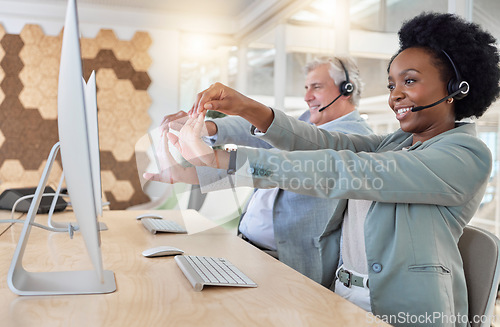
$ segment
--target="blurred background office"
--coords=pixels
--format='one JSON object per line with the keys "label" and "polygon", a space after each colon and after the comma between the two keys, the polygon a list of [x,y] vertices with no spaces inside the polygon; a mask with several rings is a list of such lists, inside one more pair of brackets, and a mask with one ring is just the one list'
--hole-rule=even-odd
{"label": "blurred background office", "polygon": [[[165,194],[172,194],[165,185],[145,185],[137,171],[154,165],[146,133],[155,129],[165,114],[189,109],[197,93],[214,82],[220,81],[268,105],[297,116],[307,108],[303,100],[304,64],[317,55],[350,55],[356,59],[365,83],[365,89],[359,111],[378,134],[396,130],[400,126],[387,104],[387,64],[398,47],[396,32],[403,21],[427,10],[456,13],[483,26],[500,39],[500,2],[496,0],[162,0],[78,0],[85,79],[96,70],[103,192],[112,209],[121,209],[153,203],[178,207],[182,201],[177,198],[172,202]],[[36,186],[51,146],[57,141],[57,79],[62,31],[66,0],[0,0],[0,191],[9,187]],[[500,186],[498,172],[499,104],[495,103],[477,123],[479,135],[491,149],[495,161],[489,185],[482,204],[472,222],[500,236]],[[218,209],[215,201],[208,201],[204,205],[207,212]],[[57,162],[52,184],[57,184],[61,167]],[[245,203],[244,194],[235,204]]]}

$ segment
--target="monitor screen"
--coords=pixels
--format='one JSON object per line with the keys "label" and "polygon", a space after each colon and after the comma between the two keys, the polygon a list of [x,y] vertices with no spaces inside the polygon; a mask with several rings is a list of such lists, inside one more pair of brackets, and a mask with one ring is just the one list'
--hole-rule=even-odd
{"label": "monitor screen", "polygon": [[97,210],[96,206],[94,178],[95,173],[92,169],[91,147],[90,140],[94,139],[89,135],[91,125],[86,112],[84,86],[82,82],[82,65],[80,49],[78,21],[76,4],[76,0],[69,0],[64,30],[61,54],[58,89],[58,125],[61,159],[67,187],[71,200],[72,206],[92,262],[98,273],[101,274],[103,269],[101,256],[97,217]]}
{"label": "monitor screen", "polygon": [[96,82],[95,71],[92,72],[86,84],[84,79],[82,78],[84,90],[85,104],[85,109],[87,120],[87,125],[88,137],[90,153],[93,187],[97,218],[101,217],[103,204],[102,199],[102,189],[100,167],[100,156],[98,124],[97,99],[96,94]]}

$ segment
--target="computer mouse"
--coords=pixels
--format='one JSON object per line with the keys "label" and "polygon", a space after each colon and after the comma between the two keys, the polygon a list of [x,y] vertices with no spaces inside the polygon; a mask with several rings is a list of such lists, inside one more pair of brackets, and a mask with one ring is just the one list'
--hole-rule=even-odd
{"label": "computer mouse", "polygon": [[160,247],[156,247],[145,250],[142,253],[143,256],[148,257],[153,257],[166,256],[182,254],[184,253],[184,251],[174,247],[170,246],[158,246]]}
{"label": "computer mouse", "polygon": [[137,220],[140,220],[144,218],[162,219],[164,217],[158,214],[150,213],[145,213],[147,214],[143,214],[136,217]]}

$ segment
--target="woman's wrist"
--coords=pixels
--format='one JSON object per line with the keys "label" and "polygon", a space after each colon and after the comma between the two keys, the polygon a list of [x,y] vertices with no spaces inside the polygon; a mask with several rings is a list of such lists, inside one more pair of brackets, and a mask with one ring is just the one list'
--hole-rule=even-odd
{"label": "woman's wrist", "polygon": [[269,127],[272,123],[274,119],[274,114],[273,110],[265,105],[253,100],[253,105],[250,106],[239,115],[245,119],[258,129],[258,130],[262,132],[266,132]]}

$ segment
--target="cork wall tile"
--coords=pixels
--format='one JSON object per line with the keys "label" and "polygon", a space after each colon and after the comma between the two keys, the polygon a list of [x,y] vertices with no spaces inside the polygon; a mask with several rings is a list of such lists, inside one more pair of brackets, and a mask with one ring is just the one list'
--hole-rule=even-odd
{"label": "cork wall tile", "polygon": [[113,48],[118,42],[118,40],[115,34],[112,30],[108,29],[101,29],[98,33],[95,39],[96,42],[98,47],[102,49],[113,49]]}
{"label": "cork wall tile", "polygon": [[116,100],[112,89],[99,89],[97,92],[97,105],[99,110],[103,110],[107,111],[112,112],[116,104]]}
{"label": "cork wall tile", "polygon": [[[7,118],[11,117],[12,120],[15,120],[18,118],[14,115],[21,115],[24,109],[19,99],[20,98],[15,98],[11,96],[9,96],[6,92],[6,96],[4,100],[0,105],[0,111],[2,111],[9,114],[3,118]],[[9,122],[9,119],[5,119],[0,122],[1,123],[5,123]],[[15,117],[16,119],[12,119]]]}
{"label": "cork wall tile", "polygon": [[[30,149],[33,151],[25,151],[20,159],[20,161],[23,167],[24,171],[24,172],[31,171],[35,171],[39,167],[38,162],[39,162],[40,154],[39,152],[41,147],[46,148],[35,143],[30,145]],[[27,134],[30,136],[36,135],[37,134],[30,131],[31,132]],[[42,175],[38,175],[38,180],[41,176]],[[37,184],[32,184],[33,187]],[[23,178],[26,178],[26,174],[25,177]],[[37,139],[40,140],[42,139]],[[36,178],[35,181],[37,180]]]}
{"label": "cork wall tile", "polygon": [[110,151],[106,150],[105,150],[101,148],[100,154],[101,160],[101,171],[110,171],[112,172],[114,176],[116,176],[115,171],[115,167],[117,162],[114,159]]}
{"label": "cork wall tile", "polygon": [[[101,151],[101,155],[102,157],[102,151],[111,151],[115,146],[117,142],[116,135],[113,131],[108,128],[103,127],[101,128],[102,124],[99,124],[99,143]],[[101,166],[105,161],[101,157]],[[99,119],[102,121],[101,117]]]}
{"label": "cork wall tile", "polygon": [[2,48],[4,47],[0,47],[0,61],[4,58],[5,54],[6,54],[4,49]]}
{"label": "cork wall tile", "polygon": [[[96,73],[99,130],[101,153],[102,185],[105,196],[111,203],[111,209],[123,209],[131,205],[142,203],[150,200],[142,191],[136,165],[136,155],[148,160],[147,154],[134,151],[135,142],[146,133],[151,122],[148,112],[151,102],[147,89],[151,82],[147,71],[151,65],[148,49],[152,41],[146,32],[137,32],[131,40],[118,40],[113,30],[101,30],[95,38],[81,38],[81,52],[83,60],[84,77],[87,81],[93,69]],[[0,170],[0,180],[5,181],[9,179],[3,175],[8,171],[14,171],[15,178],[1,185],[33,186],[37,184],[44,167],[48,153],[57,139],[57,90],[62,33],[56,36],[45,35],[40,26],[29,24],[24,27],[19,35],[7,34],[0,24],[0,123],[0,168],[6,163],[4,170]],[[57,184],[62,170],[59,157],[53,167],[49,183]]]}
{"label": "cork wall tile", "polygon": [[[129,119],[116,118],[116,128],[115,130],[117,134],[117,140],[121,142],[122,143],[128,143],[127,140],[134,133],[132,123],[133,122]],[[129,158],[121,160],[119,161],[122,161],[129,160],[127,159]]]}
{"label": "cork wall tile", "polygon": [[24,43],[20,37],[19,35],[9,34],[5,34],[0,42],[0,43],[7,54],[14,55],[18,56],[17,55],[24,45]]}
{"label": "cork wall tile", "polygon": [[4,181],[10,182],[18,180],[20,180],[24,172],[24,169],[21,164],[18,160],[8,159],[9,160],[5,160],[0,168],[0,172],[4,178]]}
{"label": "cork wall tile", "polygon": [[43,76],[56,77],[58,77],[59,71],[59,59],[52,57],[44,57],[40,63],[39,68],[42,73]]}
{"label": "cork wall tile", "polygon": [[139,132],[144,130],[148,128],[151,124],[151,119],[149,116],[138,112],[139,113],[135,113],[134,117],[131,122],[134,129]]}
{"label": "cork wall tile", "polygon": [[118,80],[115,85],[113,89],[113,92],[118,100],[130,101],[133,94],[134,94],[135,90],[135,89],[130,80]]}
{"label": "cork wall tile", "polygon": [[134,194],[134,190],[131,184],[128,180],[123,180],[125,181],[118,181],[115,183],[115,187],[111,190],[111,192],[116,200],[119,201],[126,201],[130,199],[133,195]]}
{"label": "cork wall tile", "polygon": [[81,38],[80,40],[81,52],[82,58],[95,58],[100,50],[99,47],[94,40],[95,39],[85,38]]}
{"label": "cork wall tile", "polygon": [[[36,67],[29,66],[25,66],[19,75],[19,77],[22,83],[25,87],[36,87],[41,84],[40,83],[42,79],[42,74],[39,69],[36,69]],[[1,73],[4,70],[0,70]]]}
{"label": "cork wall tile", "polygon": [[45,35],[40,41],[39,45],[41,50],[44,56],[53,57],[57,59],[60,57],[62,44],[62,40],[57,37],[49,36]]}
{"label": "cork wall tile", "polygon": [[140,51],[144,52],[148,50],[152,43],[152,40],[148,33],[139,31],[135,33],[131,40],[131,42],[135,48],[139,51]]}
{"label": "cork wall tile", "polygon": [[99,90],[112,89],[115,84],[116,84],[117,80],[116,74],[114,72],[111,68],[102,68],[97,71],[96,76],[96,84],[99,89]]}
{"label": "cork wall tile", "polygon": [[137,91],[134,96],[132,100],[132,104],[135,109],[135,111],[140,112],[146,112],[151,105],[152,101],[147,91]]}
{"label": "cork wall tile", "polygon": [[116,181],[116,179],[112,171],[108,170],[105,170],[101,172],[101,178],[102,184],[107,185],[109,188],[110,189],[114,188]]}
{"label": "cork wall tile", "polygon": [[113,155],[116,160],[121,161],[127,161],[131,158],[133,157],[135,151],[134,150],[134,146],[128,143],[124,142],[118,142],[115,146],[111,151]]}
{"label": "cork wall tile", "polygon": [[119,40],[117,44],[114,46],[113,51],[115,55],[118,60],[127,61],[131,59],[135,52],[135,50],[133,46],[130,41],[127,41]]}
{"label": "cork wall tile", "polygon": [[[9,142],[9,143],[15,141],[11,138],[17,137],[18,139],[17,143],[18,142],[25,136],[26,125],[19,119],[15,120],[6,120],[4,121],[0,124],[2,131]],[[15,158],[14,156],[11,158]],[[18,153],[17,150],[16,153]]]}
{"label": "cork wall tile", "polygon": [[134,86],[137,90],[148,90],[150,83],[151,85],[151,81],[148,74],[143,72],[136,72],[132,78],[131,79],[132,82]]}
{"label": "cork wall tile", "polygon": [[[33,187],[32,181],[34,181],[39,180],[42,173],[38,173],[38,171],[34,170],[25,170],[23,175],[23,179],[20,181],[16,181],[12,183],[12,187]],[[50,179],[48,185],[54,185],[52,186],[58,185]],[[53,168],[54,170],[54,166],[53,164]],[[43,173],[43,168],[42,171]]]}
{"label": "cork wall tile", "polygon": [[58,77],[44,77],[42,81],[38,84],[38,88],[41,92],[43,94],[44,98],[57,98],[58,86]]}
{"label": "cork wall tile", "polygon": [[56,120],[57,118],[57,98],[46,98],[43,103],[37,108],[41,116],[44,120]]}
{"label": "cork wall tile", "polygon": [[1,147],[5,141],[5,137],[0,129],[0,149]]}
{"label": "cork wall tile", "polygon": [[[131,103],[130,99],[128,100],[122,100],[117,102],[116,104],[115,111],[120,114],[119,115],[120,120],[124,120],[129,121],[133,118],[135,111]],[[130,96],[133,97],[134,95]]]}
{"label": "cork wall tile", "polygon": [[[0,87],[1,87],[6,97],[17,97],[23,88],[22,81],[21,83],[20,79],[16,76],[8,75],[10,76],[5,76],[0,83]],[[19,99],[5,99],[4,102],[7,101],[14,101]],[[9,106],[13,105],[14,104],[9,104]]]}
{"label": "cork wall tile", "polygon": [[138,173],[133,171],[133,170],[127,161],[117,161],[116,159],[113,168],[113,172],[117,180],[127,180],[132,176],[137,174]]}
{"label": "cork wall tile", "polygon": [[38,25],[30,24],[26,24],[28,25],[25,25],[20,33],[20,36],[23,41],[25,45],[29,45],[38,44],[43,37],[45,36],[43,31],[41,27]]}
{"label": "cork wall tile", "polygon": [[112,68],[113,60],[116,59],[113,54],[111,50],[100,49],[94,58],[84,58],[83,63],[84,71],[86,75],[84,76],[86,77],[90,76],[90,72],[93,70],[96,70],[104,68]]}
{"label": "cork wall tile", "polygon": [[[54,185],[58,185],[60,176],[63,171],[62,166],[59,160],[56,160],[53,164],[51,175],[56,176],[56,178],[51,179],[51,184]],[[47,160],[43,160],[39,166],[37,171],[38,179],[39,179],[42,174],[44,169],[47,162]]]}
{"label": "cork wall tile", "polygon": [[41,105],[43,100],[43,96],[38,88],[32,87],[25,87],[21,92],[19,96],[19,98],[24,108],[36,108],[40,105]]}
{"label": "cork wall tile", "polygon": [[118,60],[113,63],[112,68],[113,68],[118,79],[129,79],[134,75],[135,71],[132,65],[129,61],[118,61]]}
{"label": "cork wall tile", "polygon": [[10,142],[14,141],[11,139],[14,137],[18,137],[20,141],[22,139],[20,138],[24,136],[24,132],[26,125],[19,119],[15,120],[5,120],[2,122],[0,124],[1,129],[4,134],[8,139],[9,143]]}
{"label": "cork wall tile", "polygon": [[[114,115],[113,111],[109,110],[102,110],[100,107],[98,112],[99,124],[99,133],[109,131],[107,132],[115,134],[115,130],[112,128],[114,124],[115,115]],[[114,140],[117,137],[113,137]]]}
{"label": "cork wall tile", "polygon": [[42,52],[40,48],[37,44],[26,44],[20,52],[20,57],[24,65],[37,67],[41,62],[43,58],[43,56]]}
{"label": "cork wall tile", "polygon": [[147,71],[151,65],[152,61],[149,55],[145,52],[138,52],[129,60],[136,71]]}
{"label": "cork wall tile", "polygon": [[0,65],[4,71],[5,76],[6,75],[17,76],[20,72],[24,66],[24,65],[18,56],[7,54],[7,56],[6,54],[2,60],[1,59]]}

